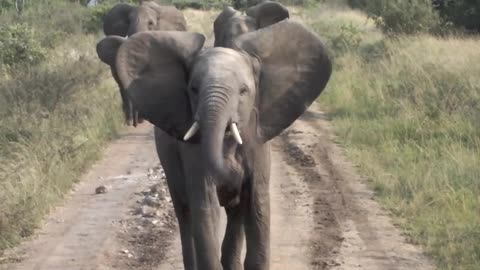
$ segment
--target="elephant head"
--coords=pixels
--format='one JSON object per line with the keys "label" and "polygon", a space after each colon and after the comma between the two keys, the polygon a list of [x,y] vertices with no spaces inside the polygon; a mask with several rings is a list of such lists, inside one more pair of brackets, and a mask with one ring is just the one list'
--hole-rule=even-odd
{"label": "elephant head", "polygon": [[157,30],[167,30],[186,31],[186,22],[182,13],[174,7],[168,6],[162,6],[152,1],[144,1],[138,6],[133,6],[122,3],[116,5],[104,16],[103,23],[103,28],[105,35],[130,36],[138,32]]}
{"label": "elephant head", "polygon": [[106,36],[119,36],[114,38],[115,42],[111,43],[99,43],[97,47],[97,53],[100,59],[111,67],[112,75],[119,86],[122,99],[122,107],[127,125],[131,125],[135,126],[143,121],[142,117],[134,107],[132,103],[128,98],[120,83],[115,65],[115,55],[118,48],[123,41],[122,37],[131,36],[138,32],[153,30],[165,30],[186,31],[186,22],[182,13],[174,7],[166,6],[161,6],[154,2],[146,1],[142,1],[139,6],[133,6],[121,3],[116,5],[105,15],[103,28]]}
{"label": "elephant head", "polygon": [[[232,164],[227,157],[232,149],[248,152],[278,135],[296,120],[320,94],[328,82],[332,69],[331,62],[323,45],[319,38],[300,24],[287,20],[241,36],[235,41],[233,49],[217,47],[201,50],[205,37],[199,33],[179,32],[145,32],[134,35],[120,46],[116,55],[116,63],[120,80],[128,95],[148,121],[179,140],[193,139],[192,143],[200,143],[205,164],[215,176],[217,186],[238,189],[241,184],[237,182],[239,171],[238,166],[248,166],[244,164]],[[116,48],[119,39],[108,37],[103,42],[112,44]]]}
{"label": "elephant head", "polygon": [[246,9],[246,16],[231,7],[226,7],[218,16],[214,22],[215,47],[224,47],[231,48],[233,45],[233,41],[239,36],[246,33],[260,29],[289,18],[289,13],[286,7],[276,2],[269,1],[265,1]]}

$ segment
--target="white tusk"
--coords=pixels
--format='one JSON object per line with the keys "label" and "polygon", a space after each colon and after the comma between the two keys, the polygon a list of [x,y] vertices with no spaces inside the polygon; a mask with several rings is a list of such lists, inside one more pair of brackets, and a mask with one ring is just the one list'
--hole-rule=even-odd
{"label": "white tusk", "polygon": [[230,128],[236,141],[237,141],[237,143],[241,145],[243,143],[239,132],[237,127],[236,123],[232,123]]}
{"label": "white tusk", "polygon": [[187,132],[184,137],[183,140],[186,141],[188,140],[196,134],[199,129],[199,125],[198,122],[194,122],[193,124]]}

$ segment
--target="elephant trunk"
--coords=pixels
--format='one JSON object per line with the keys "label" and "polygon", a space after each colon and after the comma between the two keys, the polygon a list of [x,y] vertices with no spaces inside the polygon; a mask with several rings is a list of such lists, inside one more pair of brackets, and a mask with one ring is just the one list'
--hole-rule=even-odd
{"label": "elephant trunk", "polygon": [[217,182],[216,184],[223,185],[229,178],[229,169],[225,166],[223,150],[224,140],[226,130],[231,118],[228,108],[229,99],[227,94],[220,90],[212,90],[203,99],[200,116],[201,120],[200,129],[203,137],[201,146],[202,148],[202,156],[205,157],[206,166],[212,169],[213,176]]}

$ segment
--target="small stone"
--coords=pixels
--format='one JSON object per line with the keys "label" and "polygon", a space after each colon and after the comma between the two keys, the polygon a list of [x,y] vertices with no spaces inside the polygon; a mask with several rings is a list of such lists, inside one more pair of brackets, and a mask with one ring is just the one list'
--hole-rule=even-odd
{"label": "small stone", "polygon": [[161,184],[154,184],[156,185],[152,185],[150,188],[150,192],[154,194],[158,194],[158,193],[162,192],[163,189]]}
{"label": "small stone", "polygon": [[121,252],[125,254],[129,254],[131,252],[127,249],[122,249]]}
{"label": "small stone", "polygon": [[143,205],[141,209],[141,213],[142,217],[152,217],[156,216],[157,212],[157,210],[156,209],[146,205]]}
{"label": "small stone", "polygon": [[158,199],[152,196],[147,196],[149,195],[145,196],[143,201],[142,202],[143,205],[147,205],[153,207],[159,207],[160,205],[160,203]]}
{"label": "small stone", "polygon": [[156,219],[155,219],[150,222],[154,225],[162,225],[162,222],[160,220]]}
{"label": "small stone", "polygon": [[95,193],[98,194],[102,194],[107,193],[108,189],[107,186],[103,185],[100,186],[99,186],[95,189]]}

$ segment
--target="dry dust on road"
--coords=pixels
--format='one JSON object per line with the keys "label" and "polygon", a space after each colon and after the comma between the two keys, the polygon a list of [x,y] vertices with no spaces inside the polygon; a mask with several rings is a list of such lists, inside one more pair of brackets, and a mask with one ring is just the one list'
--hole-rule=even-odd
{"label": "dry dust on road", "polygon": [[[373,199],[373,194],[355,173],[353,167],[344,159],[340,148],[334,144],[328,122],[322,113],[312,109],[273,142],[272,152],[271,201],[272,247],[271,270],[339,269],[346,270],[392,270],[435,269],[418,247],[408,244],[386,214]],[[183,269],[180,250],[180,243],[172,208],[161,167],[157,158],[153,141],[153,128],[146,123],[135,129],[129,128],[107,148],[102,159],[86,173],[64,204],[52,212],[36,235],[17,248],[7,253],[9,264],[0,265],[0,269],[31,270],[141,269],[170,270]],[[101,185],[105,186],[107,193],[95,194],[95,189]]]}

